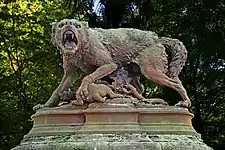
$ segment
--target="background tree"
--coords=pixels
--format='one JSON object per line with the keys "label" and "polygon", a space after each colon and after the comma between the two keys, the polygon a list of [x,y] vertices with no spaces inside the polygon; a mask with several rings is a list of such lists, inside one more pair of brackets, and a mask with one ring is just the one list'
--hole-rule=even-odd
{"label": "background tree", "polygon": [[[88,21],[91,27],[113,28],[124,27],[129,27],[155,31],[161,36],[168,36],[179,39],[184,43],[188,51],[188,61],[180,76],[181,79],[188,92],[193,104],[191,110],[194,114],[193,124],[197,132],[201,133],[205,143],[213,147],[217,144],[225,142],[225,121],[223,118],[225,114],[225,55],[224,51],[225,47],[225,4],[224,0],[216,0],[212,1],[204,0],[191,0],[187,1],[175,0],[64,0],[46,1],[34,0],[13,2],[9,0],[4,0],[0,5],[0,96],[1,94],[0,103],[0,149],[9,149],[16,146],[30,129],[33,124],[29,117],[33,114],[32,107],[38,103],[44,103],[58,85],[63,73],[59,52],[52,45],[50,41],[50,36],[51,22],[58,21],[64,18],[75,18]],[[178,94],[171,89],[159,87],[150,81],[142,77],[142,82],[145,87],[144,95],[147,97],[160,97],[166,100],[171,104],[175,104],[180,98]]]}
{"label": "background tree", "polygon": [[[0,149],[9,149],[16,146],[21,140],[24,134],[27,134],[32,126],[32,122],[30,116],[34,113],[31,108],[38,103],[44,103],[50,96],[53,91],[58,85],[63,73],[59,53],[51,43],[50,37],[51,29],[51,23],[62,19],[71,14],[72,10],[67,10],[62,7],[62,1],[54,1],[47,0],[43,1],[35,0],[29,1],[21,0],[14,2],[1,2],[0,5],[0,53],[0,96],[1,94],[0,103]],[[83,14],[75,14],[82,19]]]}

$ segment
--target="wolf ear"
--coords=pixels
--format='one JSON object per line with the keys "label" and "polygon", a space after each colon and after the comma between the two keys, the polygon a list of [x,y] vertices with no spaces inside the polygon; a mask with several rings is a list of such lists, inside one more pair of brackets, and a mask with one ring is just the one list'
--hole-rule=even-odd
{"label": "wolf ear", "polygon": [[51,40],[54,46],[55,44],[56,46],[55,39],[55,30],[57,26],[58,22],[54,22],[52,23],[51,34]]}
{"label": "wolf ear", "polygon": [[81,21],[82,26],[86,28],[89,28],[88,22],[84,21]]}
{"label": "wolf ear", "polygon": [[52,29],[54,27],[55,28],[58,23],[59,22],[52,22]]}

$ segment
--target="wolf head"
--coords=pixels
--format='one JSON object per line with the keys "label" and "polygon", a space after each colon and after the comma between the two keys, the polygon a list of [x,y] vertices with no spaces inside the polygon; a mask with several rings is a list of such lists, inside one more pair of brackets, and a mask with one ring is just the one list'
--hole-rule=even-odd
{"label": "wolf head", "polygon": [[59,48],[61,53],[65,54],[66,53],[75,53],[79,48],[82,44],[83,40],[86,40],[87,38],[85,33],[88,31],[86,31],[88,28],[88,24],[87,22],[83,22],[73,19],[64,19],[59,22],[54,22],[52,25],[52,30],[51,39],[54,45],[55,45]]}

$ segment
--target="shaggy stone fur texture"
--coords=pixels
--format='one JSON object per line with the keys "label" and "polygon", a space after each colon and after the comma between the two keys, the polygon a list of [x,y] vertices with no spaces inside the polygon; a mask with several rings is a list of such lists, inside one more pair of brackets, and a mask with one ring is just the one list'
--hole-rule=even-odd
{"label": "shaggy stone fur texture", "polygon": [[[88,85],[102,78],[111,74],[121,67],[128,66],[128,71],[130,63],[136,65],[140,73],[150,80],[160,85],[170,87],[179,93],[184,101],[177,102],[177,106],[190,107],[191,103],[186,91],[178,77],[179,74],[185,64],[187,56],[187,52],[185,47],[180,40],[164,37],[159,38],[156,33],[149,31],[144,31],[136,29],[127,28],[111,29],[89,28],[87,22],[83,22],[73,19],[64,19],[59,22],[53,24],[52,31],[52,41],[60,51],[63,59],[64,76],[58,88],[53,93],[49,100],[43,105],[39,105],[34,108],[37,109],[44,107],[52,107],[57,105],[60,93],[71,85],[72,82],[78,79],[78,75],[81,71],[86,74],[79,88],[76,93],[76,96],[78,103],[82,104],[88,95]],[[135,69],[131,69],[130,74],[136,74]],[[134,80],[138,80],[138,78],[133,78]],[[167,57],[169,53],[171,56]]]}

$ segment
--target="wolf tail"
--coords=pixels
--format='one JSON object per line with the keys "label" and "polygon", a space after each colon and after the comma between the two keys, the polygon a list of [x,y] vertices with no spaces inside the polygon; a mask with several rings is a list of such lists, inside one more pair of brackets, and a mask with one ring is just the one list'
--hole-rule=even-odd
{"label": "wolf tail", "polygon": [[159,40],[161,40],[161,42],[165,48],[168,55],[169,55],[168,59],[169,58],[168,70],[167,75],[172,78],[174,79],[178,79],[178,76],[184,66],[187,59],[187,51],[183,43],[180,41],[179,40],[166,37],[163,37]]}

